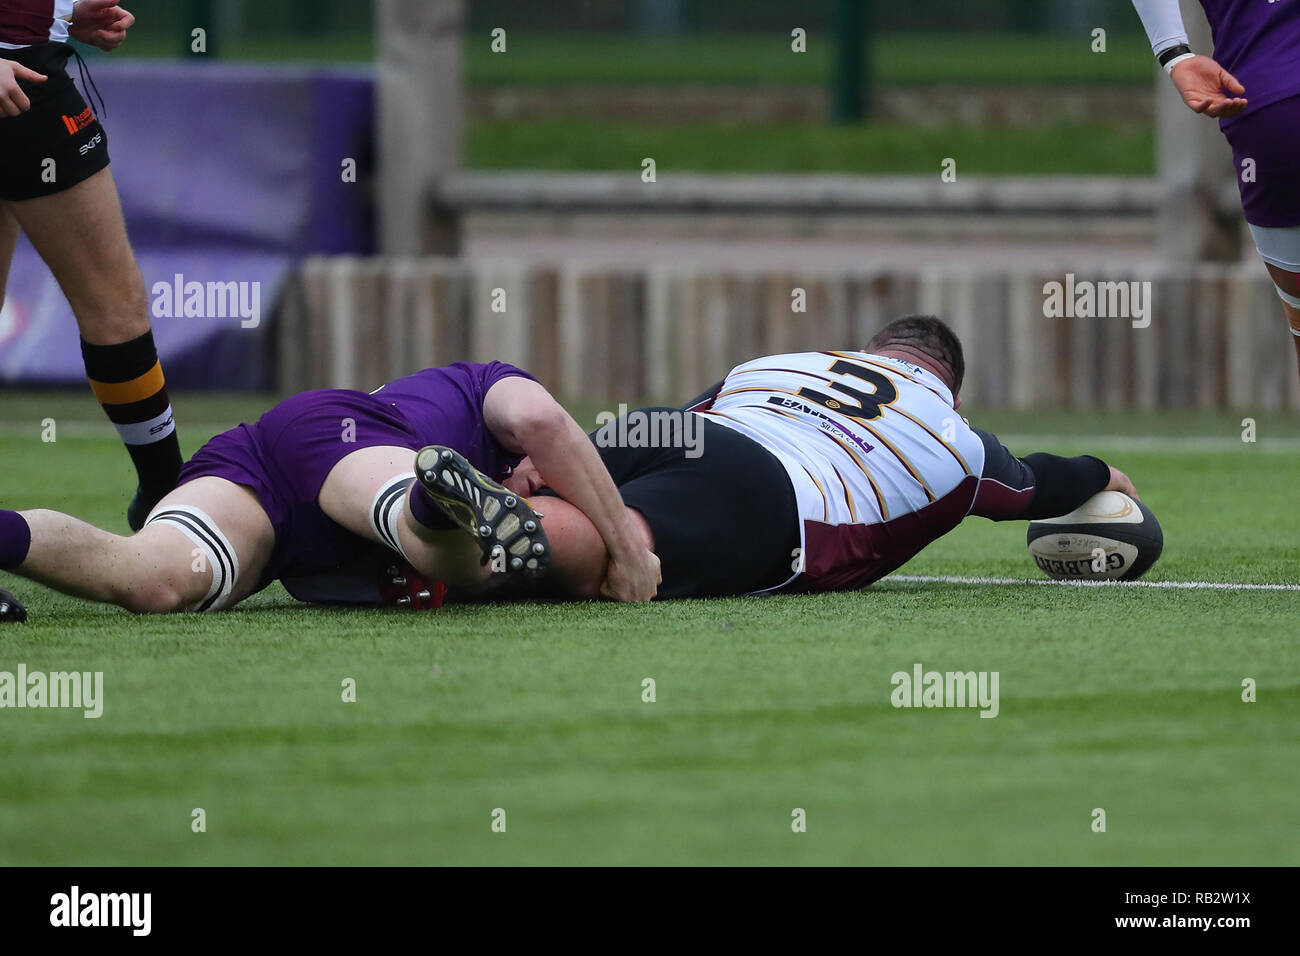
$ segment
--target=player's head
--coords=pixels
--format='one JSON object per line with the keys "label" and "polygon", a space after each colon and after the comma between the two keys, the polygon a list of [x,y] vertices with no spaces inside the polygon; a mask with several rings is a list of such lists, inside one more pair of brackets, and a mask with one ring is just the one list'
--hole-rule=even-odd
{"label": "player's head", "polygon": [[891,322],[878,331],[867,344],[866,351],[879,354],[894,351],[904,355],[910,352],[919,354],[930,361],[922,364],[933,365],[933,369],[949,386],[955,398],[958,394],[963,381],[965,366],[962,345],[955,333],[936,316],[915,314],[902,317]]}

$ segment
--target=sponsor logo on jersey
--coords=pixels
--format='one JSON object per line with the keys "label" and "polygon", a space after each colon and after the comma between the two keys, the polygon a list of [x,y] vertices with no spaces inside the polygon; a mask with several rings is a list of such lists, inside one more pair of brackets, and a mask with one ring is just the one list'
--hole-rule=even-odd
{"label": "sponsor logo on jersey", "polygon": [[[798,411],[818,419],[818,427],[825,431],[833,433],[842,438],[852,442],[865,453],[869,453],[874,450],[874,446],[864,441],[854,434],[843,429],[833,419],[803,403],[793,399],[774,396],[768,399],[769,403],[790,410]],[[839,403],[832,401],[828,403],[828,407],[838,407]]]}
{"label": "sponsor logo on jersey", "polygon": [[91,150],[95,148],[103,142],[103,133],[97,133],[90,141],[79,147],[79,151],[80,155],[85,156]]}

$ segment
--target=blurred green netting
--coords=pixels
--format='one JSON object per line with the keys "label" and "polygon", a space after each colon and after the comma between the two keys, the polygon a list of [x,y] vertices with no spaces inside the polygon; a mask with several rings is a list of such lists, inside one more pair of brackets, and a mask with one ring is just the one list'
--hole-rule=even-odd
{"label": "blurred green netting", "polygon": [[[467,72],[471,84],[765,83],[822,84],[829,74],[833,0],[803,4],[794,14],[785,0],[556,0],[543,4],[511,0],[475,0],[468,4],[467,32],[484,42],[466,44]],[[869,1],[865,5],[874,78],[884,84],[1147,82],[1151,65],[1139,22],[1128,0],[934,0],[920,6]],[[193,27],[204,24],[214,55],[227,59],[326,62],[370,62],[374,55],[374,4],[365,0],[135,0],[128,5],[137,18],[123,56],[173,57],[185,54]],[[488,47],[492,29],[506,29],[510,53],[496,56]],[[809,38],[807,53],[791,56],[790,31],[804,28]],[[1107,30],[1107,54],[1091,51],[1091,30]]]}
{"label": "blurred green netting", "polygon": [[[914,153],[944,129],[944,155],[965,155],[978,172],[1149,173],[1154,169],[1154,138],[1149,99],[1155,73],[1145,34],[1129,0],[928,0],[923,4],[886,3],[882,0],[629,0],[466,0],[465,72],[471,95],[467,163],[488,168],[588,168],[624,164],[601,147],[612,122],[645,129],[621,135],[634,141],[681,132],[681,169],[910,172]],[[176,58],[187,54],[194,27],[205,26],[209,58],[246,62],[368,65],[374,62],[376,3],[365,0],[125,0],[138,20],[118,57]],[[829,125],[830,105],[854,89],[851,72],[834,87],[836,10],[855,2],[862,8],[865,38],[861,86],[871,128],[853,122],[858,112],[839,113],[845,125]],[[709,117],[683,112],[687,88],[712,98]],[[656,94],[625,115],[623,89],[654,89]],[[728,149],[735,125],[744,125],[751,149]],[[920,107],[895,105],[899,96],[930,92]],[[791,51],[791,30],[806,30],[806,52]],[[492,32],[506,30],[507,52],[492,52]],[[604,92],[604,105],[593,110],[584,95]],[[510,105],[515,91],[532,96],[525,108]],[[1105,30],[1105,53],[1095,52],[1095,30]],[[990,138],[1007,130],[1005,149]]]}

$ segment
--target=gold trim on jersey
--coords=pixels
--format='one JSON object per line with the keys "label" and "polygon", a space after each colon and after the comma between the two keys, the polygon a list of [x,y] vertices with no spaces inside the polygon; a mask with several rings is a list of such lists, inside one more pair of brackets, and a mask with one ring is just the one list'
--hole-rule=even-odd
{"label": "gold trim on jersey", "polygon": [[824,354],[831,354],[848,360],[861,362],[885,371],[894,373],[921,387],[925,388],[932,393],[944,400],[944,396],[935,389],[918,379],[895,367],[886,365],[863,356],[850,353],[843,353],[836,351],[828,351]]}
{"label": "gold trim on jersey", "polygon": [[[942,395],[934,389],[903,371],[868,358],[834,350],[828,350],[823,354],[829,354],[851,361],[855,360],[875,367],[883,371],[896,374],[917,385],[921,386],[942,399]],[[882,411],[886,409],[897,412],[919,426],[951,454],[958,462],[967,476],[973,474],[969,466],[958,452],[922,422],[901,409],[896,402],[881,406]],[[931,501],[935,500],[929,489],[899,452],[886,442],[884,443],[902,460],[909,470],[926,489]]]}
{"label": "gold trim on jersey", "polygon": [[817,487],[823,498],[823,522],[829,522],[829,500],[825,490],[815,476],[800,462],[800,466]]}
{"label": "gold trim on jersey", "polygon": [[[799,424],[809,427],[815,432],[822,435],[835,443],[859,468],[867,479],[877,500],[883,520],[888,520],[888,511],[883,495],[867,467],[852,448],[836,436],[810,422],[782,410],[768,406],[748,406],[773,412],[788,418]],[[848,500],[850,512],[855,514],[856,510],[852,501]],[[837,476],[844,485],[842,476],[836,471]]]}
{"label": "gold trim on jersey", "polygon": [[948,451],[959,462],[968,477],[973,474],[969,466],[958,452],[938,435],[922,422],[896,406],[885,406],[890,410],[901,414],[927,432],[931,437]]}
{"label": "gold trim on jersey", "polygon": [[736,377],[752,374],[771,372],[780,373],[787,373],[803,375],[816,379],[824,383],[830,383],[834,380],[824,375],[804,370],[797,369],[775,368],[759,368],[755,369],[747,369],[743,371],[735,373]]}
{"label": "gold trim on jersey", "polygon": [[851,519],[853,523],[858,523],[858,516],[852,495],[846,483],[836,467],[832,464],[831,466],[844,491],[845,499],[849,509]]}
{"label": "gold trim on jersey", "polygon": [[726,396],[740,393],[753,392],[781,393],[797,397],[801,397],[798,392],[794,392],[786,389],[766,386],[755,386],[751,387],[742,387],[730,389],[718,393],[715,397],[715,401]]}
{"label": "gold trim on jersey", "polygon": [[930,503],[937,500],[929,486],[906,457],[881,434],[862,421],[861,426],[874,436],[895,455],[909,473],[921,486],[925,492]]}

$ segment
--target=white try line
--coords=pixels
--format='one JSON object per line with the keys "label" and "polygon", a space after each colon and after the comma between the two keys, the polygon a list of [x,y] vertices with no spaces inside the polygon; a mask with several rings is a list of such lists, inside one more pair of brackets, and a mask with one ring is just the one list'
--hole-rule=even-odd
{"label": "white try line", "polygon": [[881,579],[882,582],[959,584],[972,585],[1050,585],[1072,587],[1175,589],[1236,591],[1283,591],[1300,592],[1300,584],[1266,584],[1210,582],[1078,580],[1030,579],[987,577],[899,575],[891,575]]}
{"label": "white try line", "polygon": [[1118,451],[1169,451],[1202,452],[1240,451],[1253,452],[1300,452],[1300,437],[1263,437],[1254,442],[1242,442],[1239,437],[1207,436],[1079,435],[1068,434],[1050,435],[997,434],[999,441],[1013,449],[1060,445],[1101,448]]}

